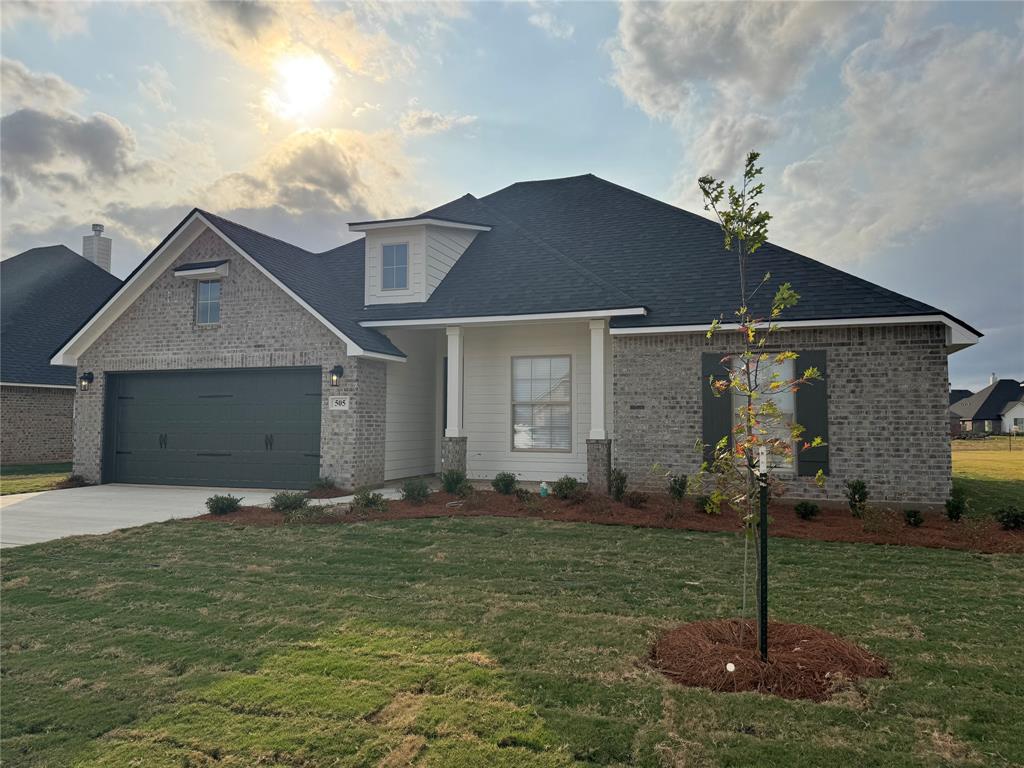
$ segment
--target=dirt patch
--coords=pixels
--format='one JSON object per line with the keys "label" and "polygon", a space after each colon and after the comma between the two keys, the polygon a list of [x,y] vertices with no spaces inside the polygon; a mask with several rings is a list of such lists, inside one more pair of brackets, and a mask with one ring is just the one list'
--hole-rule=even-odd
{"label": "dirt patch", "polygon": [[757,649],[757,629],[754,621],[726,620],[696,621],[673,628],[658,638],[651,652],[652,663],[668,678],[684,686],[705,688],[717,692],[755,691],[792,699],[824,700],[860,679],[884,677],[888,674],[887,662],[862,648],[819,628],[797,624],[769,622],[769,650],[767,662],[762,661]]}
{"label": "dirt patch", "polygon": [[[526,501],[489,491],[478,491],[465,499],[441,492],[432,493],[426,502],[418,505],[403,501],[390,501],[385,512],[347,512],[340,508],[313,518],[306,517],[302,522],[330,523],[446,517],[495,516],[700,531],[741,533],[739,517],[728,509],[716,516],[696,509],[691,498],[677,504],[666,494],[652,494],[642,508],[633,508],[604,496],[590,495],[574,502],[531,495]],[[925,512],[922,526],[913,529],[904,523],[902,514],[894,511],[877,511],[860,520],[844,508],[823,508],[818,516],[808,522],[797,517],[791,504],[779,502],[771,506],[770,536],[838,542],[867,543],[965,550],[987,553],[1024,553],[1024,531],[1004,531],[994,520],[977,518],[953,523],[940,513]],[[284,515],[261,507],[243,507],[234,513],[218,516],[203,515],[198,519],[256,525],[280,525],[288,522]]]}
{"label": "dirt patch", "polygon": [[350,495],[354,492],[348,489],[335,487],[321,487],[314,488],[307,493],[307,498],[318,499],[323,499],[336,498]]}

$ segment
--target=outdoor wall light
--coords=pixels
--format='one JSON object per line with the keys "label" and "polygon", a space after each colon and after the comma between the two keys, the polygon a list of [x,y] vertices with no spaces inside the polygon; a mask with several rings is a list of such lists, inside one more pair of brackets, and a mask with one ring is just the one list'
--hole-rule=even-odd
{"label": "outdoor wall light", "polygon": [[80,378],[80,390],[84,392],[88,391],[91,384],[94,380],[94,374],[91,372],[84,372]]}
{"label": "outdoor wall light", "polygon": [[344,374],[344,369],[340,364],[330,370],[331,382],[331,386],[335,387],[339,386],[340,380]]}

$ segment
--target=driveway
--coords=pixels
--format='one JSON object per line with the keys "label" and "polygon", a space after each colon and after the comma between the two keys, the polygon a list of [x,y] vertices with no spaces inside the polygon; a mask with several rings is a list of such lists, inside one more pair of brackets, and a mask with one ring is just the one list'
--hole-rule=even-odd
{"label": "driveway", "polygon": [[244,498],[247,504],[265,504],[276,491],[263,489],[236,489],[170,486],[109,484],[80,488],[0,496],[0,548],[47,541],[73,535],[107,533],[119,529],[177,518],[189,517],[204,513],[206,500],[210,495],[230,493]]}

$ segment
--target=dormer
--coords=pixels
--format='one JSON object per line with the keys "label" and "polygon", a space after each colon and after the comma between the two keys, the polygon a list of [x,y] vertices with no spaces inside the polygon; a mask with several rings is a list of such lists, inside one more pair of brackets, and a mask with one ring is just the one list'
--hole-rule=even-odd
{"label": "dormer", "polygon": [[425,302],[479,233],[491,230],[489,225],[466,223],[431,217],[349,223],[350,231],[365,233],[365,276],[364,301],[366,305],[393,303]]}

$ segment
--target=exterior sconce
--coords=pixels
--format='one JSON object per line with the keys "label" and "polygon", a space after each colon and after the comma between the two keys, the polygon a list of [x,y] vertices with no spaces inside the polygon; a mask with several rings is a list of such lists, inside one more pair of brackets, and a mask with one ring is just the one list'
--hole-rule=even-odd
{"label": "exterior sconce", "polygon": [[344,374],[344,369],[341,365],[337,365],[330,370],[330,377],[331,386],[335,387],[339,386],[340,380]]}
{"label": "exterior sconce", "polygon": [[91,372],[84,372],[80,378],[80,390],[83,392],[87,392],[89,389],[91,384],[94,380],[94,374]]}

